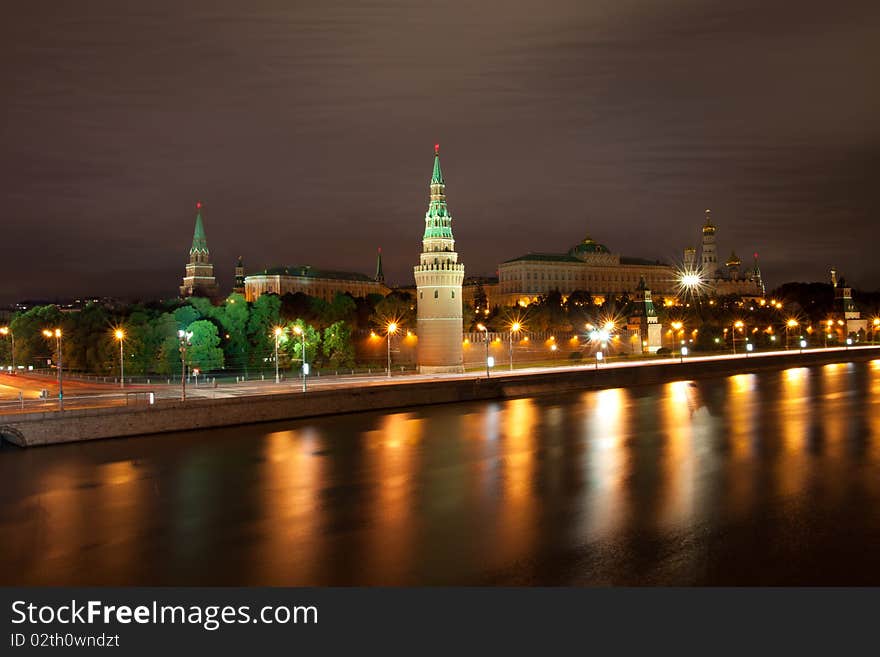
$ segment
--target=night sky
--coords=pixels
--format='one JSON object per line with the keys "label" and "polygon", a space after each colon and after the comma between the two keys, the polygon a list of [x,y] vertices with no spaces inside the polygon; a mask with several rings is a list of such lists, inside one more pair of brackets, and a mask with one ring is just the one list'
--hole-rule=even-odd
{"label": "night sky", "polygon": [[208,240],[218,281],[229,292],[235,256],[243,255],[249,271],[275,264],[302,264],[372,273],[380,245],[390,283],[410,284],[420,248],[434,142],[439,142],[458,248],[469,275],[494,273],[499,262],[529,251],[563,251],[588,234],[620,254],[674,260],[688,244],[696,246],[705,208],[713,209],[722,261],[734,249],[747,264],[756,250],[770,287],[788,280],[823,280],[833,264],[858,288],[880,287],[877,224],[880,166],[880,2],[623,0],[418,2],[392,0],[71,2],[30,0],[6,7],[0,31],[0,216],[2,255],[0,302],[81,295],[175,296],[187,260],[197,199],[203,201]]}

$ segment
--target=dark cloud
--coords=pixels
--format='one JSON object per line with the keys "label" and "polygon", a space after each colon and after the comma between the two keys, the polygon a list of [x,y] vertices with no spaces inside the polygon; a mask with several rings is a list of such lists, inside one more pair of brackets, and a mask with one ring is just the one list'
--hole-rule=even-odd
{"label": "dark cloud", "polygon": [[588,232],[618,252],[674,259],[685,245],[696,242],[704,208],[712,207],[719,225],[719,249],[759,253],[770,282],[821,278],[832,263],[862,287],[880,286],[880,266],[873,257],[878,200],[874,178],[880,156],[880,90],[875,82],[880,8],[876,2],[788,2],[506,1],[411,3],[402,1],[294,3],[279,0],[129,3],[121,2],[50,3],[38,0],[13,7],[0,30],[0,82],[4,91],[0,129],[0,203],[6,264],[0,299],[76,294],[175,294],[191,236],[194,200],[205,200],[208,237],[220,281],[229,287],[234,258],[241,253],[250,267],[286,262],[371,271],[376,247],[382,246],[388,276],[408,284],[419,247],[433,142],[440,140],[460,250],[469,273],[490,273],[499,261],[529,250],[562,250]]}

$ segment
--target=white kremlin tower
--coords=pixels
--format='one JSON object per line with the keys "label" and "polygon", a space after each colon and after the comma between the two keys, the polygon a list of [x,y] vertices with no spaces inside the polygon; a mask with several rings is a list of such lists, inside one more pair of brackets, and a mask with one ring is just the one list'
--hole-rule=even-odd
{"label": "white kremlin tower", "polygon": [[447,208],[444,181],[440,165],[438,143],[435,147],[433,172],[430,187],[430,204],[425,216],[425,227],[419,266],[414,267],[414,275],[417,288],[417,326],[419,371],[423,373],[446,373],[463,371],[463,353],[462,284],[464,276],[464,265],[458,262],[452,230],[452,217]]}

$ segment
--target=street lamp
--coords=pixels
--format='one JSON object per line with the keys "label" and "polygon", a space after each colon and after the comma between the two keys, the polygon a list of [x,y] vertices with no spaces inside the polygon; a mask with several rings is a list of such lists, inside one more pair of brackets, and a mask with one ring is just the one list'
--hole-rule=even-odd
{"label": "street lamp", "polygon": [[798,327],[799,324],[797,320],[791,317],[786,323],[786,349],[789,349],[790,336],[789,334],[791,329]]}
{"label": "street lamp", "polygon": [[191,339],[194,333],[189,331],[178,330],[179,349],[181,356],[181,364],[182,368],[181,377],[181,401],[186,402],[186,355],[188,347],[191,346]]}
{"label": "street lamp", "polygon": [[487,380],[490,376],[490,369],[489,348],[488,329],[484,324],[480,323],[477,326],[478,330],[484,333],[484,340],[486,352],[486,374]]}
{"label": "street lamp", "polygon": [[274,339],[274,349],[275,371],[275,383],[280,384],[279,363],[278,354],[279,342],[283,334],[283,329],[280,327],[275,327],[273,331]]}
{"label": "street lamp", "polygon": [[736,338],[736,330],[738,329],[743,330],[745,325],[741,320],[734,321],[733,328],[732,337],[733,353],[736,354],[735,344]]}
{"label": "street lamp", "polygon": [[125,337],[125,331],[119,328],[114,331],[114,337],[119,342],[120,364],[120,387],[124,389],[124,354],[123,345]]}
{"label": "street lamp", "polygon": [[872,342],[876,342],[877,338],[877,333],[880,328],[880,317],[873,319],[872,326],[873,327],[872,334]]}
{"label": "street lamp", "polygon": [[676,334],[681,335],[681,332],[684,326],[681,321],[675,321],[671,323],[671,328],[673,329],[672,352],[672,356],[674,357],[675,348]]}
{"label": "street lamp", "polygon": [[294,326],[293,330],[295,334],[299,335],[301,338],[301,349],[302,371],[302,391],[305,393],[307,389],[307,384],[306,377],[308,370],[308,365],[306,361],[306,344],[304,327],[298,326]]}
{"label": "street lamp", "polygon": [[[4,336],[9,335],[11,339],[11,344],[12,352],[11,356],[12,362],[12,371],[14,375],[16,373],[15,354],[15,344],[14,333],[10,327],[6,326],[0,328],[0,335]],[[874,331],[876,332],[876,327],[880,320],[875,320],[875,327]]]}
{"label": "street lamp", "polygon": [[44,329],[43,334],[45,337],[50,338],[54,337],[56,342],[57,360],[57,366],[59,390],[59,410],[63,410],[63,373],[62,350],[61,342],[62,332],[60,328],[53,329],[55,330]]}
{"label": "street lamp", "polygon": [[398,329],[398,324],[393,321],[388,323],[386,328],[387,348],[387,377],[391,379],[391,336],[395,334]]}
{"label": "street lamp", "polygon": [[509,337],[509,362],[511,372],[513,369],[513,345],[514,333],[518,334],[522,328],[521,323],[515,320],[510,326]]}

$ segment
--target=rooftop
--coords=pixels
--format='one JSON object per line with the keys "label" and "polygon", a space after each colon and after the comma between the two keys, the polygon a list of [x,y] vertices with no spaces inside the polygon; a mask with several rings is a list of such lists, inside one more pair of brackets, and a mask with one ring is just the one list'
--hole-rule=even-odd
{"label": "rooftop", "polygon": [[246,277],[259,276],[284,276],[314,278],[368,282],[376,282],[374,278],[362,273],[342,271],[317,269],[308,265],[291,265],[287,266],[281,266],[271,267],[261,271],[250,274]]}

